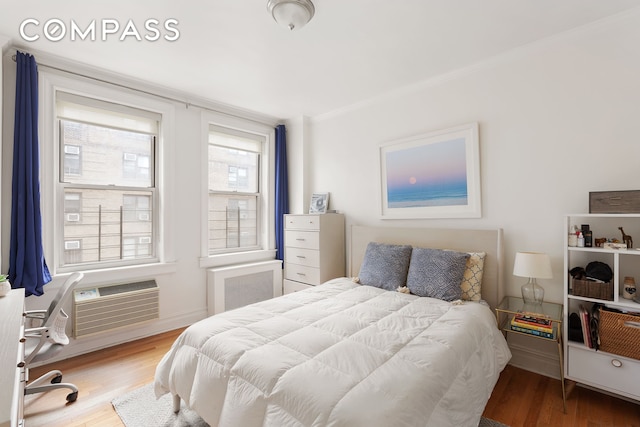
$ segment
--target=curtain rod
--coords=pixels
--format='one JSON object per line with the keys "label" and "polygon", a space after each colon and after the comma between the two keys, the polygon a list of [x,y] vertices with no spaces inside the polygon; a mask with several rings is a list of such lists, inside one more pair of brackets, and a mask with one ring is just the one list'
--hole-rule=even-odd
{"label": "curtain rod", "polygon": [[[185,108],[194,107],[208,111],[255,122],[261,124],[275,127],[280,123],[279,119],[276,123],[259,120],[252,118],[248,118],[244,116],[223,111],[218,110],[213,108],[193,103],[180,99],[168,96],[162,95],[152,92],[103,79],[98,78],[77,72],[45,64],[37,64],[38,68],[40,66],[79,77],[85,78],[106,84],[133,91],[169,101],[184,104]],[[17,62],[17,57],[15,53],[10,58],[15,62]]]}

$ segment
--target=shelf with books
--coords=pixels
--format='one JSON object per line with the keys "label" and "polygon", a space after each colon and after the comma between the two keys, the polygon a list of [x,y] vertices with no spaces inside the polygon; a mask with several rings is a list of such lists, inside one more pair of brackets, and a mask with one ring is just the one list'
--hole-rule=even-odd
{"label": "shelf with books", "polygon": [[[509,333],[526,336],[542,340],[550,341],[556,343],[558,350],[560,373],[564,408],[566,412],[566,394],[564,384],[564,376],[562,344],[562,325],[564,308],[562,304],[548,302],[544,302],[540,304],[526,304],[521,297],[506,296],[496,308],[496,318],[498,327],[506,337]],[[550,326],[551,332],[548,331]]]}
{"label": "shelf with books", "polygon": [[[600,309],[604,307],[618,310],[620,313],[640,312],[640,298],[637,292],[631,299],[625,292],[625,280],[640,277],[640,244],[640,213],[636,214],[573,214],[565,216],[564,263],[564,302],[565,310],[562,333],[566,338],[563,351],[565,358],[564,370],[568,379],[583,384],[640,401],[640,390],[635,379],[640,376],[640,360],[609,351],[602,343],[603,331],[601,327]],[[587,285],[587,291],[574,285],[589,279],[573,277],[571,272],[583,267],[585,271],[590,263],[606,264],[612,272],[610,281],[600,278],[607,287],[605,292],[596,292]],[[567,230],[571,231],[574,227],[587,228],[593,233],[594,247],[581,247],[569,246]],[[616,249],[605,247],[603,242],[615,242],[614,238],[624,242],[629,246]],[[620,340],[621,335],[615,330],[608,335]]]}
{"label": "shelf with books", "polygon": [[555,340],[556,336],[553,322],[545,318],[538,318],[528,315],[514,314],[509,323],[511,330],[532,335]]}

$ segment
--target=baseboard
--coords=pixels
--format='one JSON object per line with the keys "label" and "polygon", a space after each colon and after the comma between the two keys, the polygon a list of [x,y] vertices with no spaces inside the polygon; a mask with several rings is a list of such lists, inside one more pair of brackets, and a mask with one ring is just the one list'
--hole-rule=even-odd
{"label": "baseboard", "polygon": [[185,327],[207,317],[207,310],[203,309],[198,311],[184,314],[165,319],[161,319],[154,321],[149,321],[133,327],[124,328],[80,338],[70,338],[70,344],[64,347],[60,353],[54,357],[31,365],[33,367],[50,364],[59,361],[128,342]]}
{"label": "baseboard", "polygon": [[509,334],[509,346],[512,353],[512,357],[509,364],[516,367],[556,379],[560,379],[560,364],[557,343],[553,342],[547,342],[537,338],[524,337],[516,336],[516,334]]}

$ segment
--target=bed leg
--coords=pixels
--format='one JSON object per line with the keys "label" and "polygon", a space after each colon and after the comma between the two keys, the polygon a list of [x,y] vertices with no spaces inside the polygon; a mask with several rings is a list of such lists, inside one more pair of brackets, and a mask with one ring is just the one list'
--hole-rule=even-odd
{"label": "bed leg", "polygon": [[178,413],[180,410],[180,408],[181,400],[179,395],[173,395],[173,411],[174,413]]}

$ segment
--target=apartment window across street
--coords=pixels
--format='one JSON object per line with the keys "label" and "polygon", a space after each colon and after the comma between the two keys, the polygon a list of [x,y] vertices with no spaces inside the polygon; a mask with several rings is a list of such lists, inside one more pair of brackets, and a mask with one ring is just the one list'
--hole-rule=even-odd
{"label": "apartment window across street", "polygon": [[210,254],[242,250],[255,249],[260,246],[260,200],[262,187],[260,170],[261,154],[266,141],[264,137],[227,128],[211,125],[209,131],[208,158],[208,245]]}
{"label": "apartment window across street", "polygon": [[156,218],[155,154],[160,114],[58,91],[56,95],[56,106],[60,143],[60,164],[59,189],[63,203],[61,220],[64,246],[60,266],[97,264],[101,266],[147,262],[155,258]]}

